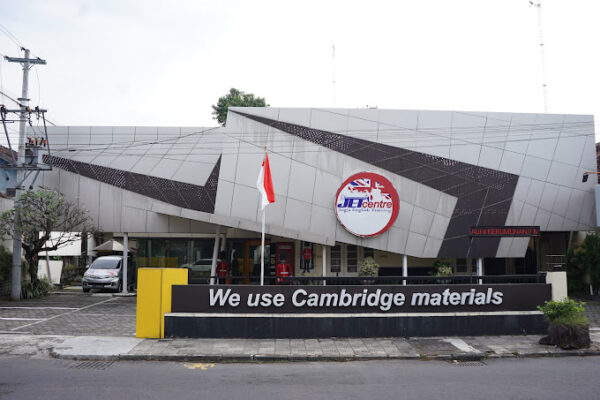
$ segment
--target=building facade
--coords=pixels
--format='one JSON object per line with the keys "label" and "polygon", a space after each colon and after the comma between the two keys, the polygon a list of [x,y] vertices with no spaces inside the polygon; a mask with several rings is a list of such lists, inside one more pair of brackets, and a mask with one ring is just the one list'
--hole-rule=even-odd
{"label": "building facade", "polygon": [[[380,275],[403,275],[402,264],[407,263],[409,275],[427,275],[437,259],[450,263],[455,274],[476,274],[475,260],[482,259],[484,274],[509,274],[532,273],[558,265],[578,232],[596,229],[595,193],[596,175],[582,183],[583,173],[596,170],[594,123],[592,115],[570,115],[364,109],[231,108],[225,128],[140,127],[48,127],[52,153],[44,159],[53,165],[53,171],[43,172],[35,184],[55,189],[87,209],[104,237],[128,234],[130,246],[137,248],[137,266],[179,266],[212,257],[215,233],[223,238],[219,247],[226,252],[234,276],[257,276],[262,212],[256,182],[266,148],[269,156],[276,201],[266,208],[267,274],[283,257],[293,264],[296,276],[356,276],[358,261],[371,255],[381,265]],[[385,230],[373,236],[355,234],[337,218],[338,194],[351,176],[361,173],[375,174],[390,182],[397,194],[394,219]],[[540,237],[477,237],[471,228],[517,226],[540,227]]]}

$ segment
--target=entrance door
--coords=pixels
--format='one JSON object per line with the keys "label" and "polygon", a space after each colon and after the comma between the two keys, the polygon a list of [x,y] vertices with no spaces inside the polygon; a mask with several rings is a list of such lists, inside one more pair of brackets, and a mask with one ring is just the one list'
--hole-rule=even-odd
{"label": "entrance door", "polygon": [[[251,283],[256,284],[260,284],[261,262],[261,240],[249,240],[244,243],[244,256],[243,269],[244,283],[247,284]],[[267,275],[270,268],[270,241],[265,240],[265,276]]]}

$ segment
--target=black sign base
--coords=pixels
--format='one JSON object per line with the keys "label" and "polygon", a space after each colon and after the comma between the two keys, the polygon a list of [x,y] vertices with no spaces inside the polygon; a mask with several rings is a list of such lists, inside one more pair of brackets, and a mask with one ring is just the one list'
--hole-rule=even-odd
{"label": "black sign base", "polygon": [[343,337],[398,337],[421,336],[462,336],[485,335],[526,334],[546,334],[547,324],[541,314],[522,313],[461,315],[397,316],[383,314],[374,316],[363,316],[338,314],[324,316],[305,314],[294,316],[280,316],[269,314],[252,314],[224,315],[174,313],[165,315],[165,337],[180,338],[320,338]]}

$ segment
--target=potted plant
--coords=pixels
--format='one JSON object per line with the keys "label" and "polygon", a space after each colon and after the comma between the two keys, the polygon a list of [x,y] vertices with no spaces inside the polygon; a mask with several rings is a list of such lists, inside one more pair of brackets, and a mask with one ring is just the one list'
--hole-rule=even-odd
{"label": "potted plant", "polygon": [[[359,277],[378,277],[379,266],[372,257],[367,257],[359,261],[358,266],[358,273]],[[365,279],[362,283],[368,284],[374,282],[374,279]]]}
{"label": "potted plant", "polygon": [[542,306],[538,306],[538,309],[543,312],[545,317],[549,324],[548,329],[548,335],[540,339],[539,343],[542,344],[559,346],[564,349],[578,349],[590,347],[589,325],[585,315],[584,304],[565,297],[563,301],[548,301]]}
{"label": "potted plant", "polygon": [[[451,277],[453,274],[453,269],[451,263],[439,260],[436,260],[434,264],[435,272],[432,274],[437,277]],[[443,284],[447,284],[451,282],[450,278],[445,279],[438,279],[438,283]]]}

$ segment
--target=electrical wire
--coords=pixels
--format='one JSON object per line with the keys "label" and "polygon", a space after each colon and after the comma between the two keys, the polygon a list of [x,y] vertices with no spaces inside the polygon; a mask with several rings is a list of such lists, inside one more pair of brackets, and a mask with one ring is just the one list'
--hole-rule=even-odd
{"label": "electrical wire", "polygon": [[[562,132],[556,132],[551,136],[545,134],[536,137],[537,133],[526,133],[514,138],[512,134],[489,137],[483,136],[481,142],[455,143],[451,145],[467,145],[490,146],[496,144],[506,144],[524,142],[552,140],[591,136],[588,127],[583,127],[582,132],[574,131],[568,133]],[[100,151],[113,149],[150,146],[160,144],[174,144],[188,147],[188,143],[178,143],[184,138],[203,132],[207,134],[207,130],[194,132],[181,136],[167,138],[163,140],[137,141],[133,140],[116,142],[96,143],[92,145],[74,145],[70,146],[66,143],[58,143],[59,146],[67,146],[59,150],[64,151]],[[437,137],[435,143],[426,143],[434,138],[413,137],[391,140],[380,140],[374,143],[389,145],[399,145],[403,148],[429,148],[442,146],[451,141],[464,141],[463,138],[449,137],[444,137],[445,143],[440,143]],[[268,137],[273,132],[263,131],[251,133],[256,138],[265,140],[268,144],[275,145],[281,143],[286,144],[291,142],[288,138],[273,139]],[[222,138],[218,137],[214,139],[207,138],[203,143],[205,149],[220,150],[228,150],[228,143],[223,142]],[[229,132],[222,130],[216,134],[226,135],[236,141],[243,140],[243,136],[236,132]],[[329,151],[328,150],[297,150],[294,152],[314,152]],[[237,142],[233,144],[237,149]],[[218,144],[220,146],[209,146]],[[220,127],[209,129],[214,130]],[[113,133],[104,133],[108,135]]]}
{"label": "electrical wire", "polygon": [[7,98],[15,103],[20,106],[21,106],[21,104],[20,102],[9,95],[2,90],[0,90],[0,94],[2,94],[2,96]]}
{"label": "electrical wire", "polygon": [[37,107],[41,106],[40,105],[41,99],[41,88],[38,71],[37,64],[34,64],[33,67],[35,68],[33,68],[36,74],[36,78],[38,89]]}
{"label": "electrical wire", "polygon": [[3,81],[3,69],[2,65],[4,61],[4,55],[0,54],[0,94],[2,94],[2,104],[4,104],[5,100],[4,90]]}
{"label": "electrical wire", "polygon": [[[576,135],[580,131],[588,132],[593,125],[591,121],[589,122],[580,122],[564,123],[549,125],[523,125],[523,129],[517,129],[518,126],[506,127],[498,130],[498,134],[494,135],[494,130],[487,128],[483,131],[478,129],[475,131],[469,132],[474,128],[468,127],[462,130],[456,127],[450,128],[452,131],[447,136],[443,136],[444,139],[459,140],[463,137],[471,136],[485,140],[493,138],[505,138],[509,141],[518,136],[529,137],[535,135],[548,135],[543,137],[549,139],[553,138],[552,134],[556,135],[561,134],[565,136],[571,136]],[[371,130],[365,129],[349,130],[337,132],[333,131],[329,133],[337,133],[351,138],[353,137],[362,138],[379,134],[403,134],[390,142],[401,142],[415,138],[422,140],[427,139],[422,133],[430,133],[430,131],[420,131],[409,135],[401,128],[391,129],[379,129]],[[100,136],[129,135],[129,133],[123,133],[115,132],[115,128],[106,126],[107,132],[94,132],[93,136]],[[251,132],[253,136],[266,137],[273,134],[272,130],[260,130]],[[224,130],[228,128],[217,127],[198,130],[191,134],[220,128]],[[121,143],[134,143],[139,142],[152,144],[156,141],[147,142],[132,140]],[[140,132],[141,135],[160,135],[160,131],[150,133]],[[287,138],[282,139],[272,139],[270,140],[288,142]],[[180,136],[176,136],[167,140],[178,140]],[[114,144],[113,142],[101,143],[99,142],[95,144]],[[447,132],[448,128],[439,128]],[[67,135],[69,127],[63,127],[67,130]],[[355,133],[361,135],[352,135]]]}
{"label": "electrical wire", "polygon": [[4,34],[20,48],[24,48],[25,46],[7,29],[4,25],[0,24],[0,32],[4,33]]}

